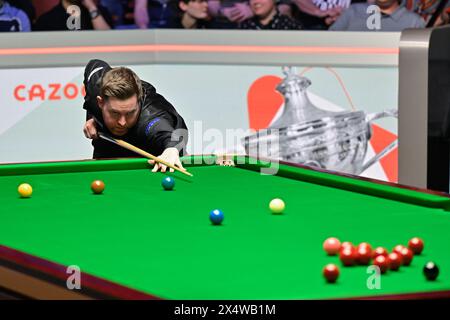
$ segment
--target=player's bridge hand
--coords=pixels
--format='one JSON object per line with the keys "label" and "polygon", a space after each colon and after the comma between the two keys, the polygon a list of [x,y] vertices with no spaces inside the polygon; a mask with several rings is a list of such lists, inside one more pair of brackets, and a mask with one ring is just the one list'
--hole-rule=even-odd
{"label": "player's bridge hand", "polygon": [[[157,158],[159,158],[170,164],[175,166],[183,170],[184,170],[184,168],[179,157],[179,153],[178,149],[172,147],[164,150],[164,152]],[[152,172],[156,172],[160,170],[162,172],[166,172],[167,168],[167,166],[157,162],[154,160],[149,160],[148,163],[154,166],[152,170]],[[174,172],[174,169],[170,168],[170,172]]]}
{"label": "player's bridge hand", "polygon": [[94,119],[88,119],[84,125],[83,130],[85,136],[89,139],[97,139],[98,137],[98,133]]}

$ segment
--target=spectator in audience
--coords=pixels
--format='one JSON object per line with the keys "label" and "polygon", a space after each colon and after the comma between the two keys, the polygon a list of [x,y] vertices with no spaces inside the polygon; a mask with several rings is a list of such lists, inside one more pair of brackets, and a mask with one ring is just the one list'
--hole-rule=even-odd
{"label": "spectator in audience", "polygon": [[215,18],[217,27],[221,29],[233,29],[238,27],[240,23],[252,17],[253,17],[253,13],[248,3],[248,0],[208,0],[209,6],[209,12],[212,17]]}
{"label": "spectator in audience", "polygon": [[[209,6],[209,11],[211,16],[215,18],[215,24],[218,28],[225,29],[230,29],[237,28],[241,22],[250,18],[253,17],[253,13],[250,7],[248,0],[208,0]],[[278,0],[278,9],[281,14],[291,16],[290,0]]]}
{"label": "spectator in audience", "polygon": [[330,28],[330,30],[341,31],[401,31],[407,28],[425,28],[425,21],[418,15],[409,11],[403,6],[399,5],[399,0],[376,0],[374,4],[379,7],[379,23],[376,23],[375,13],[373,11],[367,12],[368,7],[373,4],[367,3],[361,3],[353,4],[346,10],[342,14]]}
{"label": "spectator in audience", "polygon": [[97,5],[96,1],[92,0],[61,0],[59,4],[54,7],[49,11],[40,16],[37,20],[34,29],[40,31],[47,31],[70,30],[68,24],[70,14],[66,12],[70,6],[78,6],[80,9],[80,30],[109,30],[113,25],[112,19],[107,9],[101,5]]}
{"label": "spectator in audience", "polygon": [[[418,14],[427,22],[430,20],[432,16],[435,12],[441,1],[447,1],[445,0],[402,0],[402,4],[409,10]],[[438,16],[433,26],[438,26],[443,25],[449,23],[448,19],[450,18],[448,17],[450,10],[450,1],[448,1],[444,8]]]}
{"label": "spectator in audience", "polygon": [[36,17],[36,12],[33,4],[31,0],[7,0],[7,1],[10,5],[19,9],[26,13],[31,24],[32,23],[33,23]]}
{"label": "spectator in audience", "polygon": [[10,5],[8,1],[0,0],[0,32],[11,32],[30,31],[31,29],[29,20],[25,12],[17,8]]}
{"label": "spectator in audience", "polygon": [[123,25],[124,23],[125,9],[125,5],[126,5],[128,1],[118,0],[100,0],[100,4],[106,8],[107,8],[112,18],[114,26],[115,27],[119,25]]}
{"label": "spectator in audience", "polygon": [[335,22],[342,12],[349,7],[351,3],[366,2],[366,0],[292,0],[294,9],[292,14],[295,19],[302,21],[304,29],[315,30],[327,30],[330,25]]}
{"label": "spectator in audience", "polygon": [[291,19],[287,16],[281,15],[277,8],[275,0],[250,0],[250,7],[252,11],[253,17],[246,20],[241,23],[239,27],[242,29],[275,30],[298,30],[302,29],[301,24]]}
{"label": "spectator in audience", "polygon": [[176,16],[172,5],[169,5],[170,0],[136,0],[135,3],[134,15],[136,24],[140,29],[153,28],[164,28],[168,27],[171,22]]}
{"label": "spectator in audience", "polygon": [[277,2],[277,8],[281,15],[285,15],[289,17],[294,20],[292,6],[293,6],[292,1],[293,0],[276,0]]}
{"label": "spectator in audience", "polygon": [[169,24],[168,28],[191,29],[205,29],[211,27],[211,23],[210,18],[208,12],[208,0],[176,0],[178,13],[176,18]]}
{"label": "spectator in audience", "polygon": [[100,4],[108,9],[109,13],[111,14],[115,30],[116,29],[134,29],[138,28],[135,22],[135,13],[134,15],[135,7],[135,0],[101,0]]}
{"label": "spectator in audience", "polygon": [[435,26],[440,26],[445,25],[450,23],[450,7],[448,7],[444,9],[437,19],[434,25]]}

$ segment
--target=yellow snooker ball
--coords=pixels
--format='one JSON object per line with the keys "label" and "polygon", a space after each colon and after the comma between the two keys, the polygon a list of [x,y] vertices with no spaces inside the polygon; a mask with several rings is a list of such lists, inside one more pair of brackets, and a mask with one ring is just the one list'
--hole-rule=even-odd
{"label": "yellow snooker ball", "polygon": [[20,184],[18,188],[18,191],[21,197],[26,198],[30,197],[32,194],[32,190],[33,192],[31,185],[26,183],[22,183],[24,184]]}
{"label": "yellow snooker ball", "polygon": [[285,205],[284,201],[278,198],[274,198],[276,199],[271,200],[269,206],[270,209],[272,213],[276,214],[280,214],[284,211],[285,207]]}

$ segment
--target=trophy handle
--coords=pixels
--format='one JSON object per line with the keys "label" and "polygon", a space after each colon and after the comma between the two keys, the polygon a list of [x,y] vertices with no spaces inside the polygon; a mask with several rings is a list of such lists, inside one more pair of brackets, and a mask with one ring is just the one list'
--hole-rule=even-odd
{"label": "trophy handle", "polygon": [[387,109],[389,110],[380,111],[382,112],[368,114],[366,117],[366,122],[369,123],[375,120],[387,117],[393,117],[398,118],[398,110],[396,109]]}
{"label": "trophy handle", "polygon": [[[365,163],[362,167],[360,173],[364,172],[366,170],[390,152],[396,147],[398,143],[398,139],[396,139],[379,153],[377,154]],[[367,132],[370,132],[370,123],[375,120],[387,117],[391,117],[398,118],[398,110],[396,109],[391,109],[380,112],[369,114],[366,117],[366,122],[369,127]]]}

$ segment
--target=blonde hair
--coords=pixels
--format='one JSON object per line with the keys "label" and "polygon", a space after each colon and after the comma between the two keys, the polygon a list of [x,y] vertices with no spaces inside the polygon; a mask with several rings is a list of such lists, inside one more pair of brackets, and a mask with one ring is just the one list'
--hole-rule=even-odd
{"label": "blonde hair", "polygon": [[100,96],[105,100],[112,97],[120,100],[124,100],[130,98],[135,95],[137,96],[138,100],[142,97],[142,85],[141,81],[137,75],[130,69],[125,67],[118,67],[110,70],[105,74],[102,80],[100,91]]}

